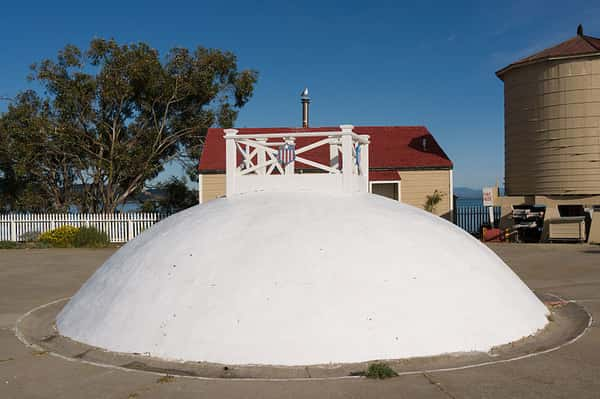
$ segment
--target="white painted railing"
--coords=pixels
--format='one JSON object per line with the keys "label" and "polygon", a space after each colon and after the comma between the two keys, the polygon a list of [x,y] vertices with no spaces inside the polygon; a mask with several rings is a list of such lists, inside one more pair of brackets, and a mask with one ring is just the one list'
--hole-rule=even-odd
{"label": "white painted railing", "polygon": [[24,237],[30,233],[42,233],[64,225],[68,225],[76,227],[93,227],[107,234],[112,243],[122,243],[131,240],[143,231],[167,216],[159,213],[121,213],[119,214],[0,214],[0,241],[24,241]]}
{"label": "white painted railing", "polygon": [[[352,125],[341,125],[339,130],[332,131],[255,134],[241,134],[235,129],[225,129],[226,153],[226,194],[229,195],[253,191],[321,191],[368,192],[369,150],[369,136],[356,134]],[[329,146],[329,161],[326,165],[314,159],[310,159],[308,152],[322,146]],[[295,168],[296,161],[314,169],[307,173],[296,173]],[[311,138],[310,143],[300,147],[295,146],[298,138]]]}

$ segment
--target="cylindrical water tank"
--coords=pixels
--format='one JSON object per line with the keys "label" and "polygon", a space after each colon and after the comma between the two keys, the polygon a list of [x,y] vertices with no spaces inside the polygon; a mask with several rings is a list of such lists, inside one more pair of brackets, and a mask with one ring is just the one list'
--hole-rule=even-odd
{"label": "cylindrical water tank", "polygon": [[[498,77],[504,81],[505,111],[505,186],[507,195],[579,195],[600,194],[600,40],[581,35],[550,49],[509,66],[497,72]],[[594,52],[594,43],[598,43],[598,49]],[[586,43],[591,44],[588,52]]]}

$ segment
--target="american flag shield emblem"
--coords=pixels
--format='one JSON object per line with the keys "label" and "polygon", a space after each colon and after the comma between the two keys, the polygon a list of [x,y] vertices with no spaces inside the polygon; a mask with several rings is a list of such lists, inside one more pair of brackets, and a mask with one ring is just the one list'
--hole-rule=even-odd
{"label": "american flag shield emblem", "polygon": [[287,144],[287,143],[279,147],[278,152],[278,160],[281,165],[285,166],[294,161],[295,159],[295,145],[293,144]]}

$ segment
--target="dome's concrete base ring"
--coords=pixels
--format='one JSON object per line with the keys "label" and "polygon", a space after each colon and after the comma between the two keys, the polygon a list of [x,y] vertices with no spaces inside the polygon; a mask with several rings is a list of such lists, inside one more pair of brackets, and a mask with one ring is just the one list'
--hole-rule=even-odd
{"label": "dome's concrete base ring", "polygon": [[[307,380],[360,378],[351,374],[365,370],[370,362],[356,363],[298,366],[229,365],[201,362],[174,362],[139,354],[117,353],[90,346],[59,335],[56,330],[54,323],[56,316],[69,298],[64,298],[37,307],[24,314],[16,323],[15,334],[20,341],[34,350],[42,351],[65,360],[126,371],[148,373],[202,379],[238,379],[263,381],[268,380]],[[583,336],[592,323],[592,317],[584,308],[572,301],[566,301],[552,294],[538,295],[551,310],[551,321],[544,330],[518,341],[497,347],[488,353],[477,352],[449,354],[429,357],[389,360],[384,360],[400,375],[419,374],[425,372],[437,372],[459,370],[515,361],[555,351],[574,342]]]}

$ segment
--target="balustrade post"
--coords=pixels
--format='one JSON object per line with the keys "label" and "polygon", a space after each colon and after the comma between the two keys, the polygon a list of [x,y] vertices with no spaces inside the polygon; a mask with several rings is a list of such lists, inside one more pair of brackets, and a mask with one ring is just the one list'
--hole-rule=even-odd
{"label": "balustrade post", "polygon": [[342,132],[341,141],[342,139],[342,173],[343,191],[348,192],[353,192],[353,144],[352,133],[353,125],[340,125]]}
{"label": "balustrade post", "polygon": [[[369,145],[368,141],[364,144],[358,144],[361,145],[360,154],[359,165],[360,173],[362,178],[363,190],[365,192],[369,192]],[[371,138],[368,136],[361,136],[368,140]],[[400,195],[400,189],[398,194]]]}
{"label": "balustrade post", "polygon": [[329,144],[329,150],[330,166],[335,169],[339,169],[340,168],[339,163],[339,158],[338,141],[337,137],[335,137],[329,136],[330,143]]}
{"label": "balustrade post", "polygon": [[[266,173],[266,165],[265,167],[266,159],[266,152],[264,148],[260,147],[256,147],[257,153],[257,163],[260,167],[257,169],[256,173],[259,175],[265,175]],[[259,145],[265,146],[267,142],[267,139],[256,139],[256,140]]]}
{"label": "balustrade post", "polygon": [[238,130],[234,129],[225,129],[226,153],[226,196],[234,194],[236,189],[236,178],[238,173],[237,168],[237,152],[235,138],[237,134]]}
{"label": "balustrade post", "polygon": [[[295,171],[295,161],[290,161],[285,167],[285,175],[294,175]],[[295,145],[295,138],[293,137],[289,137],[285,139],[285,144],[293,146]]]}

